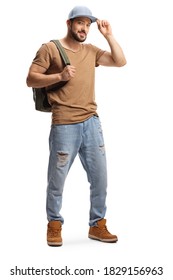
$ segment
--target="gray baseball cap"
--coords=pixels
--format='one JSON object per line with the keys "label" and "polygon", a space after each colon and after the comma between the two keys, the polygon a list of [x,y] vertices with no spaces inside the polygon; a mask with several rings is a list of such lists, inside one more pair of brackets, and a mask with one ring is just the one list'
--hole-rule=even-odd
{"label": "gray baseball cap", "polygon": [[68,19],[73,19],[79,17],[86,17],[90,19],[92,23],[96,21],[97,19],[96,17],[92,16],[92,13],[90,9],[84,6],[75,6],[71,11],[68,16]]}

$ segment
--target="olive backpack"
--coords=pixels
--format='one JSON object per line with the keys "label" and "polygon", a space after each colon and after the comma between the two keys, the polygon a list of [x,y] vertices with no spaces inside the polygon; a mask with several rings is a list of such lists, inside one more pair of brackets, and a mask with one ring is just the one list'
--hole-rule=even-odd
{"label": "olive backpack", "polygon": [[[35,104],[35,108],[37,111],[46,112],[51,112],[51,106],[48,101],[46,88],[44,87],[40,88],[32,88],[33,92],[33,97]],[[51,40],[56,46],[60,54],[65,67],[66,65],[70,65],[70,62],[59,40]],[[52,87],[48,92],[56,90],[62,87],[68,82],[64,81],[63,81],[58,83],[57,82],[56,86]]]}

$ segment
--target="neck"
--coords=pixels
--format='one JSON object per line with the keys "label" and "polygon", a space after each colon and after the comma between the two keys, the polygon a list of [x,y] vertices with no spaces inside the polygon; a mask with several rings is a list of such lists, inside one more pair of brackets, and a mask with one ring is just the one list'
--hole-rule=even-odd
{"label": "neck", "polygon": [[64,37],[64,38],[60,40],[63,46],[64,47],[75,52],[79,51],[81,47],[81,43],[75,40],[75,39],[68,36]]}

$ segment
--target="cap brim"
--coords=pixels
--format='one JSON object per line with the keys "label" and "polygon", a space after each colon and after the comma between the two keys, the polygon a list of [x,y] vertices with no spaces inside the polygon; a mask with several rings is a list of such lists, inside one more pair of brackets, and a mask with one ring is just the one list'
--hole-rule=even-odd
{"label": "cap brim", "polygon": [[96,22],[97,18],[92,16],[89,17],[92,23],[95,22]]}
{"label": "cap brim", "polygon": [[95,22],[96,22],[97,18],[92,16],[84,15],[79,15],[76,17],[77,16],[68,18],[71,19],[72,19],[80,17],[85,17],[90,19],[92,23]]}

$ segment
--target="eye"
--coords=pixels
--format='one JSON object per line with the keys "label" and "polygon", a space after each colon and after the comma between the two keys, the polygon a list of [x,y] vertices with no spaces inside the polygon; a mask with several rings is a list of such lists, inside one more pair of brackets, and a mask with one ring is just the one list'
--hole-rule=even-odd
{"label": "eye", "polygon": [[78,21],[79,26],[80,25],[81,25],[85,24],[81,21]]}

